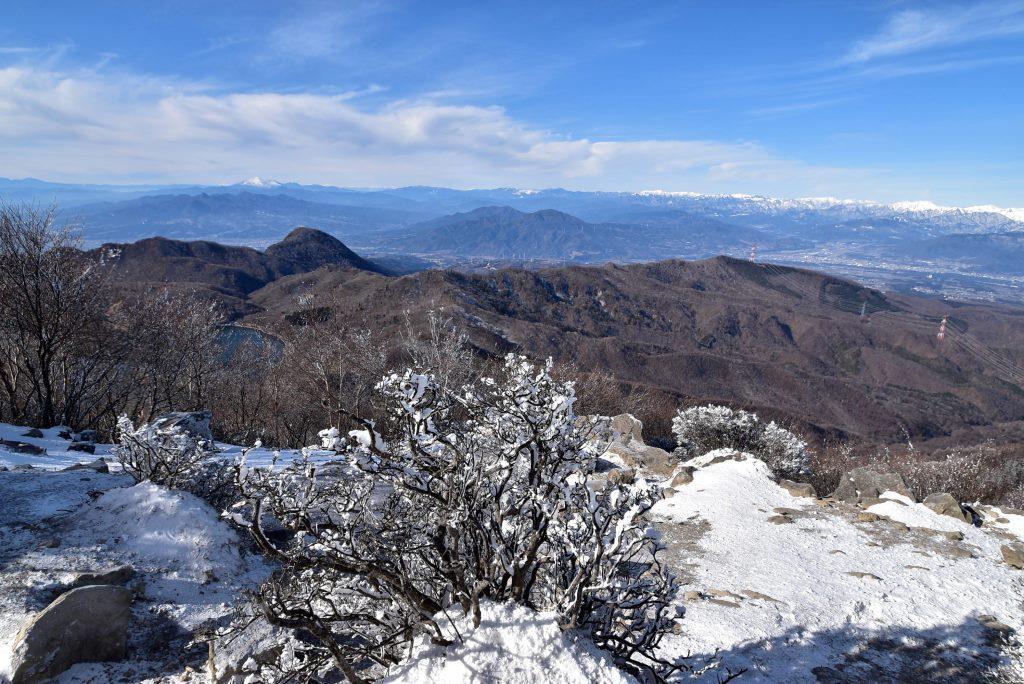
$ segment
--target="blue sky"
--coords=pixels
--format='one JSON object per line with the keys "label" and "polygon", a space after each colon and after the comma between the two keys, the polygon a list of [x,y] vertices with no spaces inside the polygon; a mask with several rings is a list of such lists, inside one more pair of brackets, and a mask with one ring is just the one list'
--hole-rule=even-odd
{"label": "blue sky", "polygon": [[1024,205],[1024,0],[965,3],[818,0],[802,2],[355,2],[316,3],[246,2],[10,2],[0,29],[0,176],[88,182],[233,182],[252,175],[303,182],[365,187],[427,184],[460,187],[554,187],[609,190],[648,189],[881,199],[929,199],[940,203]]}

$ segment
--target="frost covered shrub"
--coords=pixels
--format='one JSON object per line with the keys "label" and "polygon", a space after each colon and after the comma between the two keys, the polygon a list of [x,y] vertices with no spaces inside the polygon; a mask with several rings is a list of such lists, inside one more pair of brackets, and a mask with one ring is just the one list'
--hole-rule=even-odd
{"label": "frost covered shrub", "polygon": [[774,474],[779,477],[794,477],[808,474],[810,457],[806,443],[794,434],[773,422],[763,423],[755,413],[722,406],[709,405],[679,410],[672,424],[681,456],[694,457],[716,449],[729,448],[754,454],[765,461]]}
{"label": "frost covered shrub", "polygon": [[[661,672],[673,666],[658,661],[652,653],[676,617],[670,606],[677,585],[659,559],[660,544],[647,533],[643,517],[659,496],[643,482],[592,489],[585,483],[601,450],[590,437],[601,427],[575,416],[573,384],[553,380],[550,365],[539,369],[521,357],[508,356],[500,379],[484,379],[455,388],[413,371],[387,377],[377,386],[387,410],[379,423],[364,420],[345,442],[329,429],[320,435],[326,445],[334,446],[346,465],[322,473],[309,456],[279,469],[251,469],[241,462],[237,479],[245,499],[225,514],[252,534],[257,544],[280,564],[280,570],[253,595],[256,611],[276,626],[295,629],[304,638],[285,649],[275,662],[261,665],[251,674],[264,682],[343,675],[352,682],[377,679],[404,658],[415,635],[425,634],[442,646],[459,638],[455,623],[462,614],[479,626],[481,601],[510,602],[556,613],[563,629],[579,629],[631,671]],[[270,534],[267,526],[287,532]]]}
{"label": "frost covered shrub", "polygon": [[238,497],[233,466],[215,458],[215,452],[212,442],[180,426],[162,427],[151,423],[137,427],[123,415],[118,421],[118,443],[112,451],[125,470],[136,482],[149,481],[162,486],[189,492],[205,500],[219,510],[233,503]]}

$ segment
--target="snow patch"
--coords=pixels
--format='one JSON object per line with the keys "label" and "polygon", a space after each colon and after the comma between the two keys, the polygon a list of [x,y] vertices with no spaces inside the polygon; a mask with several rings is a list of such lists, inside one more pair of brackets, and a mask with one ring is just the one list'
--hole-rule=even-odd
{"label": "snow patch", "polygon": [[382,681],[389,683],[430,684],[453,684],[459,682],[514,682],[520,684],[556,682],[560,684],[634,684],[635,680],[617,668],[610,659],[581,634],[561,631],[553,613],[539,613],[520,605],[483,602],[481,606],[481,625],[474,630],[469,616],[455,618],[456,628],[462,639],[447,648],[433,645],[426,639],[419,640],[414,647],[411,659],[396,672]]}

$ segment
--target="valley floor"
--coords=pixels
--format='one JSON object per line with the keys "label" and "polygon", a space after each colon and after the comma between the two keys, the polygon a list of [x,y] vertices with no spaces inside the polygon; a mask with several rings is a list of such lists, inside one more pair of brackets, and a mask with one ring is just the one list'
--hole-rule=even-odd
{"label": "valley floor", "polygon": [[[977,528],[890,492],[868,506],[794,496],[774,482],[761,461],[721,451],[693,460],[693,481],[675,488],[653,509],[653,524],[666,546],[666,556],[682,580],[680,632],[663,640],[660,654],[693,667],[678,678],[717,683],[738,672],[737,682],[781,682],[1024,681],[1024,655],[1015,637],[1024,632],[1024,572],[1001,561],[1001,546],[1024,539],[1024,514],[986,508],[986,524]],[[121,663],[76,665],[61,676],[60,682],[144,682],[201,681],[207,651],[195,638],[226,620],[239,593],[263,579],[270,570],[211,508],[195,497],[90,469],[63,471],[59,468],[110,454],[102,444],[94,455],[68,451],[68,442],[50,430],[40,439],[21,437],[25,429],[0,425],[0,436],[45,447],[46,455],[14,454],[0,447],[0,521],[0,682],[19,626],[84,574],[128,567],[133,594],[128,660]],[[621,682],[629,680],[590,646],[553,628],[552,618],[511,607],[489,606],[481,630],[446,651],[424,646],[390,681],[418,682],[497,681]],[[269,462],[271,452],[259,451],[249,463]],[[239,448],[225,446],[225,457],[233,458]]]}

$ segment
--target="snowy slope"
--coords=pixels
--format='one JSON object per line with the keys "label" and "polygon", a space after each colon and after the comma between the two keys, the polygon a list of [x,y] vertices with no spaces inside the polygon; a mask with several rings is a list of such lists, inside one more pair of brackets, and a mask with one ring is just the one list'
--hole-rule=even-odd
{"label": "snowy slope", "polygon": [[[664,652],[676,656],[691,652],[699,659],[712,659],[718,650],[721,667],[706,674],[705,679],[714,682],[724,669],[748,670],[741,681],[817,681],[813,668],[828,667],[870,673],[875,666],[898,672],[921,665],[917,661],[940,651],[951,666],[962,662],[986,664],[999,658],[989,643],[992,635],[977,619],[987,614],[1019,631],[1024,629],[1024,573],[1000,562],[1001,535],[960,522],[893,495],[869,511],[884,517],[868,522],[857,522],[861,509],[851,504],[827,504],[793,496],[773,482],[764,463],[749,457],[742,461],[728,460],[696,470],[693,482],[680,487],[675,495],[659,503],[654,511],[669,547],[685,569],[687,594],[683,634],[668,638]],[[781,509],[792,522],[769,522]],[[955,541],[940,533],[944,530],[963,534],[963,541]],[[893,643],[908,647],[901,652]]]}
{"label": "snowy slope", "polygon": [[[749,455],[737,461],[733,452],[713,452],[692,461],[693,481],[674,488],[653,510],[653,529],[666,545],[665,558],[682,580],[679,605],[686,608],[680,631],[663,639],[660,656],[692,667],[677,678],[711,683],[745,669],[740,682],[976,681],[986,676],[1002,682],[1024,681],[1024,654],[1000,642],[999,624],[1024,634],[1024,573],[1001,562],[1000,546],[1024,538],[1024,515],[994,509],[979,529],[890,492],[866,509],[854,504],[792,496],[772,480],[765,465]],[[172,672],[189,633],[224,620],[241,591],[256,584],[269,570],[259,558],[246,554],[236,533],[207,505],[193,496],[92,471],[54,472],[62,464],[96,457],[67,451],[67,442],[48,432],[36,441],[52,453],[31,457],[0,452],[0,463],[35,464],[35,470],[0,473],[0,679],[10,644],[22,623],[81,573],[128,565],[135,569],[131,663],[76,666],[61,679],[66,682],[144,681],[160,672]],[[553,616],[505,605],[486,605],[482,627],[474,631],[464,619],[457,624],[464,641],[446,650],[418,641],[411,661],[392,674],[391,682],[630,682],[580,635],[558,631]],[[266,465],[274,457],[271,450],[258,449],[249,457],[250,466]],[[242,448],[221,444],[221,458],[236,459]],[[4,439],[25,429],[0,425]]]}

